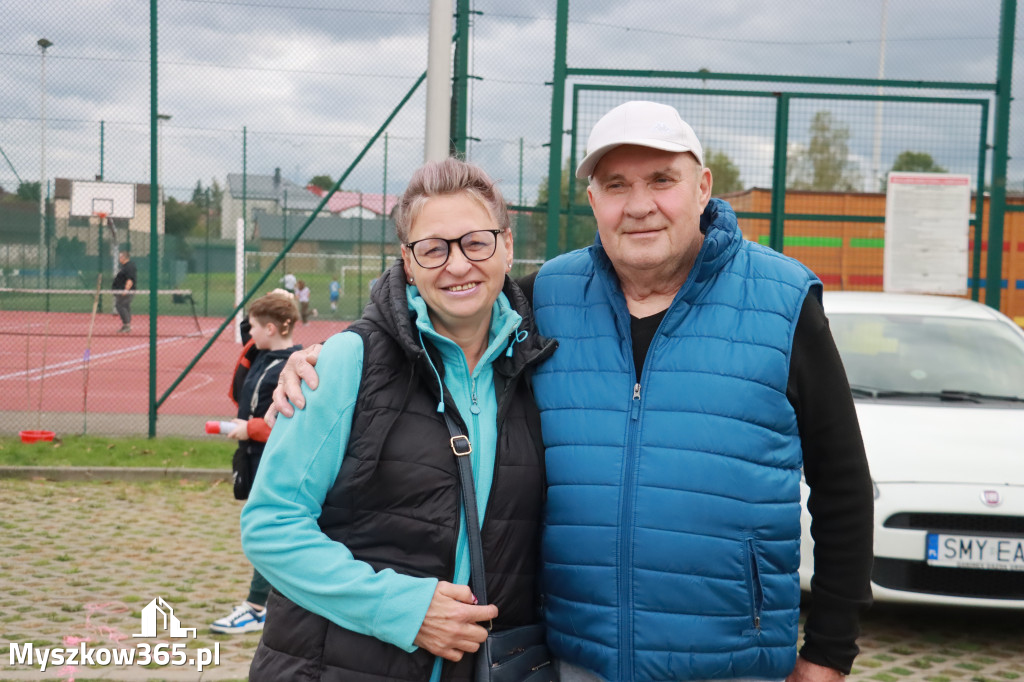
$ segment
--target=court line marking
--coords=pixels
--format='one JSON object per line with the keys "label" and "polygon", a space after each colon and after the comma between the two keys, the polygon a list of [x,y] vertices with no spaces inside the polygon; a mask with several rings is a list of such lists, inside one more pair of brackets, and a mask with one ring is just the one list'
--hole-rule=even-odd
{"label": "court line marking", "polygon": [[166,399],[169,401],[184,396],[192,392],[205,387],[212,383],[214,380],[211,375],[203,373],[197,373],[193,378],[201,378],[202,382],[183,390],[179,390],[181,385]]}
{"label": "court line marking", "polygon": [[[92,364],[102,365],[118,359],[123,356],[150,348],[150,343],[142,343],[137,345],[105,352],[90,356],[88,362],[82,357],[57,363],[44,368],[38,367],[7,374],[0,376],[0,381],[12,379],[24,379],[28,381],[37,381],[70,373],[84,371],[87,364]],[[158,347],[165,344],[200,338],[200,334],[195,333],[186,336],[163,339],[156,342]],[[203,330],[203,334],[212,333],[216,328]],[[51,373],[52,369],[61,369]]]}

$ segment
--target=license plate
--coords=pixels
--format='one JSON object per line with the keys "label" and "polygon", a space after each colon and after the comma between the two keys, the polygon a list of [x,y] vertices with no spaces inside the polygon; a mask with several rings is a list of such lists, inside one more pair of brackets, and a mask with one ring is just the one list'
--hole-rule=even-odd
{"label": "license plate", "polygon": [[926,560],[928,565],[967,568],[1024,571],[1024,538],[983,537],[966,535],[928,534]]}

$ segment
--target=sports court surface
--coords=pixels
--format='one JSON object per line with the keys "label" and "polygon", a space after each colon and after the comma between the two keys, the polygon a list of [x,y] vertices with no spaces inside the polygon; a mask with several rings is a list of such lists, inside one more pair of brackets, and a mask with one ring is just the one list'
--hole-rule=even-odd
{"label": "sports court surface", "polygon": [[[80,433],[145,434],[148,425],[149,373],[149,315],[133,314],[131,334],[117,334],[121,321],[109,312],[97,314],[89,340],[90,315],[85,313],[6,311],[0,314],[0,415],[0,432],[13,434],[23,429],[45,429],[57,431],[58,435]],[[201,436],[205,420],[232,418],[236,409],[227,396],[231,375],[241,349],[229,325],[158,410],[158,433]],[[180,375],[223,322],[223,318],[161,315],[158,319],[156,391],[157,400]],[[344,329],[348,322],[317,319],[295,330],[295,342],[308,346]]]}

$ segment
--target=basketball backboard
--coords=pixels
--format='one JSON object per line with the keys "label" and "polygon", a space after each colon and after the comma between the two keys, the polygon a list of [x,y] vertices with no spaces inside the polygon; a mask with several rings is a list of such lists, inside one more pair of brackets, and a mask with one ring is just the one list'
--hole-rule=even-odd
{"label": "basketball backboard", "polygon": [[136,187],[134,183],[120,183],[97,181],[72,181],[70,208],[70,216],[87,217],[102,215],[109,218],[118,218],[131,219],[135,217]]}

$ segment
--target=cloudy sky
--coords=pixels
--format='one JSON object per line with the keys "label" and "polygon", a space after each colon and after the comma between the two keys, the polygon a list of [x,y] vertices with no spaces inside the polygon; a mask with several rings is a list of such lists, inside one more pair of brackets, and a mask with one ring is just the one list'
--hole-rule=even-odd
{"label": "cloudy sky", "polygon": [[[170,192],[187,198],[194,186],[243,170],[243,147],[248,173],[271,174],[275,168],[300,185],[319,173],[338,178],[423,72],[427,56],[428,0],[161,0],[159,7],[159,110],[171,116],[163,128],[163,173]],[[90,179],[101,171],[111,181],[149,181],[149,3],[131,0],[7,0],[0,4],[0,176],[4,189],[40,179],[42,61],[36,40],[51,39],[46,58],[46,176]],[[872,78],[879,73],[883,0],[854,2],[745,0],[709,2],[630,0],[574,0],[569,11],[568,60],[570,67]],[[474,0],[471,35],[470,156],[499,178],[510,201],[531,202],[547,169],[555,16],[555,0]],[[658,80],[577,78],[572,82],[699,89],[713,94],[589,92],[580,99],[579,121],[586,128],[610,106],[641,95],[677,105],[708,146],[726,153],[739,166],[744,186],[766,186],[770,181],[775,102],[763,94],[783,90],[875,94],[875,89],[721,80]],[[885,78],[940,82],[995,82],[1000,1],[996,0],[891,0],[886,7]],[[885,104],[811,98],[793,100],[790,142],[801,145],[815,111],[830,110],[837,124],[849,130],[850,155],[866,187],[871,185],[877,116],[881,113],[881,165],[883,172],[901,150],[926,151],[948,170],[976,174],[980,107],[972,104]],[[422,85],[388,129],[388,141],[375,144],[345,182],[345,189],[399,192],[422,157],[425,95]],[[991,100],[991,93],[901,89],[887,93]],[[1024,135],[1011,125],[1011,156],[1024,160]],[[1010,159],[1010,182],[1024,190],[1024,163]],[[1024,68],[1017,48],[1017,72]]]}

